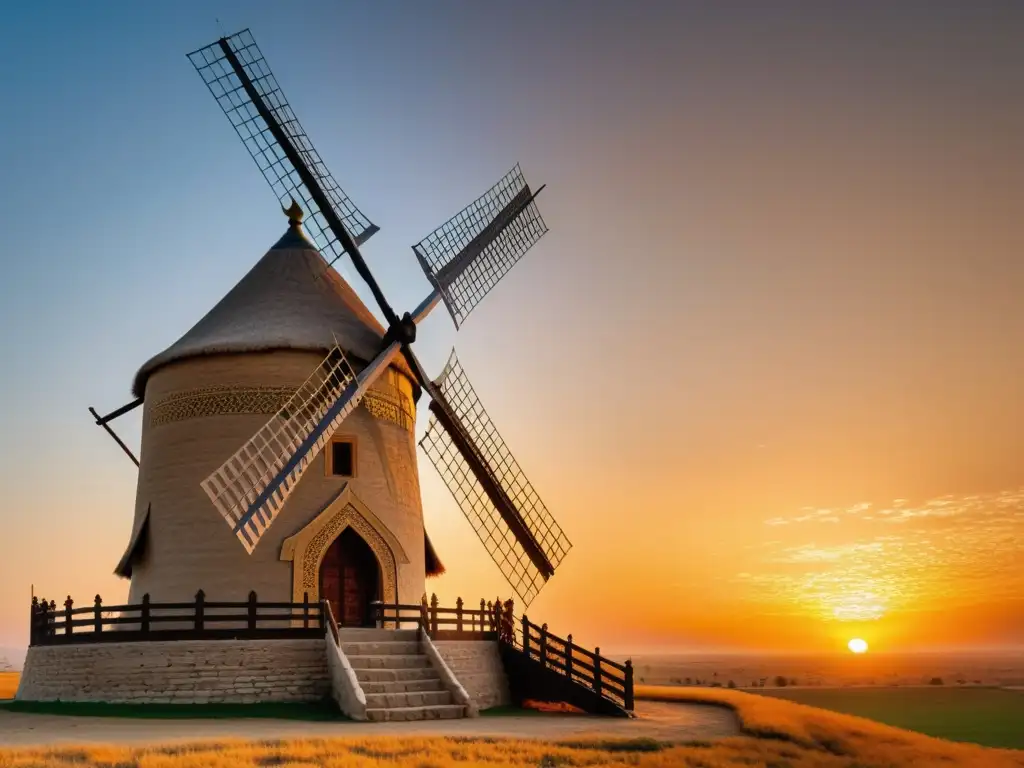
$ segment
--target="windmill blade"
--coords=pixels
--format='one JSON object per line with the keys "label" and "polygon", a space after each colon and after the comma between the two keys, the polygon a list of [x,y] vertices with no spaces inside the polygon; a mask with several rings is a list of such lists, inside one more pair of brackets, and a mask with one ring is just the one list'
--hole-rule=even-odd
{"label": "windmill blade", "polygon": [[401,351],[398,342],[391,344],[356,377],[339,347],[335,347],[283,407],[227,461],[200,484],[250,555],[280,511],[306,469],[345,419],[358,405],[366,391]]}
{"label": "windmill blade", "polygon": [[517,165],[487,192],[412,248],[428,278],[440,291],[457,328],[480,301],[548,230],[534,200],[540,189],[533,193]]}
{"label": "windmill blade", "polygon": [[473,390],[453,351],[451,358],[441,375],[434,383],[437,391],[431,393],[431,420],[420,444],[440,474],[490,555],[506,577],[525,607],[530,604],[572,546],[510,453]]}
{"label": "windmill blade", "polygon": [[283,209],[291,198],[297,201],[308,214],[302,224],[328,262],[332,264],[348,249],[334,224],[340,220],[356,244],[362,244],[379,229],[356,207],[332,177],[298,121],[248,29],[190,53],[188,57],[210,90],[273,190]]}

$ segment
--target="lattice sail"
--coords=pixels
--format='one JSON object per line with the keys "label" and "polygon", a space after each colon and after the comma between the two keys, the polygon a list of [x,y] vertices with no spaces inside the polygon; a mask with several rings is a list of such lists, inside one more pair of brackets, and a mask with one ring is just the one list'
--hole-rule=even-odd
{"label": "lattice sail", "polygon": [[358,405],[365,392],[399,352],[398,343],[391,345],[356,377],[342,351],[336,346],[283,407],[241,448],[219,468],[200,484],[250,554],[278,514],[302,475],[343,421]]}
{"label": "lattice sail", "polygon": [[[361,244],[379,230],[353,203],[332,177],[295,116],[250,32],[247,29],[189,54],[189,59],[201,76],[253,158],[283,207],[287,207],[290,198],[299,202],[306,214],[303,226],[325,258],[333,264],[345,251],[290,160],[251,96],[244,87],[241,75],[250,82],[260,101],[313,175],[335,212],[357,244]],[[237,69],[224,48],[226,44],[237,62]]]}
{"label": "lattice sail", "polygon": [[[435,383],[462,429],[498,484],[517,510],[532,538],[554,568],[562,561],[572,545],[544,504],[507,448],[480,402],[453,351],[448,363]],[[432,414],[427,430],[420,444],[450,490],[486,549],[508,580],[524,607],[529,606],[548,578],[536,565],[523,543],[519,541],[450,435],[436,415]]]}
{"label": "lattice sail", "polygon": [[547,228],[524,176],[517,165],[487,192],[412,248],[428,278],[438,287],[457,328],[483,298],[546,232]]}

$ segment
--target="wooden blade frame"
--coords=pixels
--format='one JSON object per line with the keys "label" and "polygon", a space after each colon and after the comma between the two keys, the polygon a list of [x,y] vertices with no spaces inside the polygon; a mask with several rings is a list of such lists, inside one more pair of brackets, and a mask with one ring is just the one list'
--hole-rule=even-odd
{"label": "wooden blade frame", "polygon": [[306,213],[304,227],[328,262],[333,265],[345,251],[352,255],[355,246],[368,240],[378,229],[353,203],[332,177],[297,119],[250,32],[246,29],[189,54],[188,58],[202,78],[273,190],[283,208],[291,198],[298,201]]}
{"label": "wooden blade frame", "polygon": [[[364,394],[403,350],[399,342],[386,340],[382,351],[373,362],[355,376],[340,349],[336,347],[274,417],[227,461],[200,484],[250,554],[262,535],[277,516],[304,472],[347,416],[359,405]],[[427,317],[440,301],[440,294],[435,290],[420,303],[410,316],[417,324]]]}
{"label": "wooden blade frame", "polygon": [[426,276],[441,292],[448,310],[457,329],[473,309],[548,230],[534,200],[544,186],[532,193],[518,164],[487,192],[412,248]]}
{"label": "wooden blade frame", "polygon": [[529,605],[570,549],[571,544],[527,479],[487,415],[454,354],[436,383],[430,406],[432,418],[420,444],[438,471],[487,550],[508,580],[525,607]]}
{"label": "wooden blade frame", "polygon": [[341,351],[337,346],[274,417],[227,461],[200,484],[248,552],[252,552],[263,534],[275,519],[306,469],[345,419],[359,403],[364,393],[400,351],[399,344],[393,343],[356,377]]}

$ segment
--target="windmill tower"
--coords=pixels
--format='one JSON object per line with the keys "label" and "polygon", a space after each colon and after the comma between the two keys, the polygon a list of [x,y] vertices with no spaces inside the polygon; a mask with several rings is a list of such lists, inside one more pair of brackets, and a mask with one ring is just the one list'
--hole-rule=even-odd
{"label": "windmill tower", "polygon": [[[518,166],[474,202],[412,248],[432,289],[418,307],[400,317],[390,306],[359,250],[378,229],[355,207],[328,172],[290,108],[248,29],[188,55],[289,215],[289,230],[230,292],[183,337],[141,367],[134,382],[135,402],[96,421],[103,426],[132,407],[145,405],[137,500],[131,537],[116,572],[132,579],[129,603],[148,593],[154,602],[186,601],[201,587],[212,600],[240,600],[253,589],[265,600],[327,598],[344,625],[364,623],[372,599],[392,603],[419,601],[426,577],[443,569],[423,528],[413,430],[419,398],[429,396],[430,423],[421,445],[524,607],[530,604],[572,546],[496,432],[454,354],[438,378],[429,378],[412,350],[419,323],[442,302],[457,326],[547,230],[530,188]],[[332,265],[346,256],[369,288],[388,326],[382,326]]]}
{"label": "windmill tower", "polygon": [[[370,575],[348,588],[364,591],[355,602],[364,610],[370,600],[416,600],[424,591],[424,578],[442,570],[423,529],[413,433],[418,386],[403,359],[396,358],[324,447],[316,471],[307,474],[291,502],[287,523],[274,528],[260,547],[248,555],[224,529],[199,484],[301,389],[329,350],[341,348],[357,366],[372,360],[386,333],[352,289],[331,269],[301,229],[301,214],[292,207],[287,232],[189,332],[140,367],[132,389],[144,402],[141,462],[132,537],[116,572],[131,578],[129,603],[137,603],[145,593],[158,602],[186,602],[202,587],[214,600],[241,601],[253,590],[268,602],[301,600],[305,592],[315,599],[324,585],[332,593],[336,613],[343,609],[339,597],[345,574],[341,566],[351,560],[365,566]],[[366,614],[353,614],[351,608],[346,623],[366,623]],[[318,571],[310,571],[324,561],[323,585]]]}

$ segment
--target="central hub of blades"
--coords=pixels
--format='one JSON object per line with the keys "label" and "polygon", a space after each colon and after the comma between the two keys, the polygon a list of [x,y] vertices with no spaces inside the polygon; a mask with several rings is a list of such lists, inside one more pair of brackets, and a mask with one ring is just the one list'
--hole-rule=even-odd
{"label": "central hub of blades", "polygon": [[405,346],[411,345],[415,341],[416,337],[417,327],[410,314],[407,311],[401,318],[391,325],[387,332],[385,342],[397,342]]}

